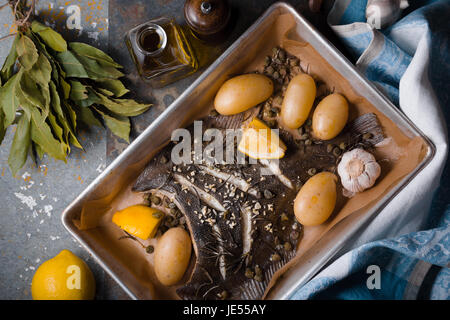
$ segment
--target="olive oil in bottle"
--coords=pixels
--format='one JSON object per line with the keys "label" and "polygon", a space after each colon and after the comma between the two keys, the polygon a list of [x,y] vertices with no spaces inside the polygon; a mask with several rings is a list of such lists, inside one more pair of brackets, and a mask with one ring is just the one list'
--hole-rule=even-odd
{"label": "olive oil in bottle", "polygon": [[154,87],[162,87],[195,72],[198,68],[198,61],[190,44],[181,27],[177,25],[174,20],[166,17],[161,17],[132,28],[126,35],[126,42],[137,69],[142,78],[148,82]]}

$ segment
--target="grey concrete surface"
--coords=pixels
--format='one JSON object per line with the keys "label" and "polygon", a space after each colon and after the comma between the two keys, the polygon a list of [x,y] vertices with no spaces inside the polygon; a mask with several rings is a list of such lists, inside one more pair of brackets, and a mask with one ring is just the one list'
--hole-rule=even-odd
{"label": "grey concrete surface", "polygon": [[[56,255],[63,249],[69,249],[87,262],[94,273],[97,285],[97,299],[114,299],[127,297],[104,272],[66,231],[61,224],[60,215],[63,210],[106,166],[106,131],[99,128],[79,133],[84,151],[74,149],[67,162],[57,161],[46,157],[37,164],[30,159],[14,178],[10,172],[7,161],[15,127],[11,127],[0,147],[0,299],[31,299],[30,285],[35,270],[44,261]],[[93,44],[105,50],[107,49],[108,1],[38,1],[37,11],[42,19],[63,32],[68,39],[76,39]],[[73,29],[69,30],[65,24],[68,6],[77,4],[81,9],[82,30]],[[14,29],[11,11],[8,7],[0,11],[0,38]],[[9,51],[13,37],[0,42],[0,63],[2,64]]]}

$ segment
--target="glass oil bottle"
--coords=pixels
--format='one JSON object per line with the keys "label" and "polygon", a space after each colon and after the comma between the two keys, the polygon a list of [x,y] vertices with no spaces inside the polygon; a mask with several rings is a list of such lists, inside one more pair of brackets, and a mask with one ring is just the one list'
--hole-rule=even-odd
{"label": "glass oil bottle", "polygon": [[162,87],[193,73],[198,70],[198,62],[191,45],[187,39],[182,29],[173,19],[166,17],[161,17],[137,26],[130,30],[126,35],[126,43],[139,73],[143,79],[150,83],[151,86],[157,88]]}

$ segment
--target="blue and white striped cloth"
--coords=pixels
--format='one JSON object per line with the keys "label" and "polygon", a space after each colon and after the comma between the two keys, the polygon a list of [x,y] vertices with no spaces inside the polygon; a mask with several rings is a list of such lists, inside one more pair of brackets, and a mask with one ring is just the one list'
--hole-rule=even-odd
{"label": "blue and white striped cloth", "polygon": [[[327,22],[340,37],[356,60],[356,66],[388,96],[435,144],[437,152],[433,160],[351,243],[340,252],[340,256],[323,269],[303,287],[297,289],[290,299],[450,299],[450,207],[450,163],[447,159],[448,138],[447,127],[450,121],[450,1],[433,1],[413,0],[395,24],[383,30],[374,30],[366,23],[365,14],[366,0],[336,0]],[[380,266],[380,289],[370,289],[366,286],[369,275],[366,269],[371,265]]]}

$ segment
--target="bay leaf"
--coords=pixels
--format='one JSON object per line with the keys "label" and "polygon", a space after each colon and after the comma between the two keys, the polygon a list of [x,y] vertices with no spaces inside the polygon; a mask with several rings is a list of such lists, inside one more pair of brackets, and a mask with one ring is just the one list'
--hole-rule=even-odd
{"label": "bay leaf", "polygon": [[40,53],[37,62],[33,66],[27,73],[28,76],[36,82],[38,88],[43,98],[44,103],[41,108],[43,111],[44,118],[46,117],[49,111],[50,99],[49,84],[50,78],[51,80],[52,67],[49,61],[43,53]]}
{"label": "bay leaf", "polygon": [[56,55],[57,59],[66,74],[65,77],[88,78],[89,78],[89,76],[85,69],[83,65],[74,54],[70,51],[64,51],[66,52],[61,52]]}
{"label": "bay leaf", "polygon": [[15,63],[18,57],[18,55],[16,49],[17,43],[20,36],[16,35],[9,53],[6,59],[5,60],[1,70],[0,71],[0,78],[2,83],[6,83],[11,77],[13,74]]}
{"label": "bay leaf", "polygon": [[[19,83],[20,91],[18,88],[16,92],[21,91],[26,101],[22,101],[18,95],[19,101],[22,104],[29,102],[33,106],[37,107],[47,113],[47,109],[48,105],[46,103],[46,99],[43,95],[41,91],[38,87],[36,83],[27,73],[23,73],[20,79]],[[27,111],[26,109],[23,110]]]}
{"label": "bay leaf", "polygon": [[72,128],[73,128],[69,133],[69,142],[76,147],[80,149],[84,149],[80,143],[77,138],[75,134],[76,132],[76,127],[77,115],[76,113],[70,104],[66,101],[62,101],[62,105],[65,109],[67,114],[68,114],[71,121]]}
{"label": "bay leaf", "polygon": [[80,56],[75,54],[78,61],[81,62],[84,68],[88,74],[90,79],[94,80],[115,79],[122,77],[124,74],[115,68],[113,67],[104,66],[100,64],[95,60],[93,60],[84,56]]}
{"label": "bay leaf", "polygon": [[52,67],[49,61],[45,55],[41,53],[38,57],[37,61],[29,71],[28,73],[31,78],[36,81],[39,85],[44,86],[48,86],[48,84],[51,78]]}
{"label": "bay leaf", "polygon": [[97,81],[96,84],[101,87],[113,93],[116,97],[120,97],[129,92],[120,80],[110,79],[107,80]]}
{"label": "bay leaf", "polygon": [[16,111],[19,106],[19,101],[16,96],[16,90],[18,81],[22,74],[21,70],[14,75],[5,83],[3,87],[0,88],[0,104],[3,110],[4,115],[4,119],[2,123],[5,129],[12,124],[16,116]]}
{"label": "bay leaf", "polygon": [[70,141],[69,137],[73,129],[72,128],[70,122],[71,121],[66,114],[62,108],[60,98],[55,84],[52,80],[49,85],[51,94],[51,110],[55,113],[57,118],[63,129],[63,140],[68,153],[70,153]]}
{"label": "bay leaf", "polygon": [[70,99],[75,101],[87,99],[88,98],[87,89],[81,82],[74,80],[70,80],[70,88],[71,86],[70,95]]}
{"label": "bay leaf", "polygon": [[83,56],[90,59],[95,60],[99,63],[104,66],[118,68],[122,68],[122,66],[114,61],[112,58],[101,50],[87,44],[78,42],[70,42],[69,45],[70,49],[75,52],[79,56]]}
{"label": "bay leaf", "polygon": [[60,52],[67,51],[67,43],[61,35],[57,32],[51,28],[44,25],[36,21],[32,21],[32,31],[36,33],[41,37],[45,44],[55,51]]}
{"label": "bay leaf", "polygon": [[4,125],[4,117],[5,117],[2,110],[0,108],[0,146],[2,142],[6,133],[6,129],[7,129]]}
{"label": "bay leaf", "polygon": [[31,129],[30,120],[25,113],[20,118],[17,125],[12,144],[10,150],[8,159],[8,163],[12,173],[14,177],[21,167],[22,168],[26,161],[31,141]]}
{"label": "bay leaf", "polygon": [[51,76],[59,85],[59,75],[62,71],[63,72],[59,64],[48,51],[47,48],[40,38],[33,33],[29,35],[34,42],[38,51],[39,52],[45,56],[49,62],[51,66]]}
{"label": "bay leaf", "polygon": [[78,109],[77,107],[78,120],[89,126],[95,126],[102,127],[102,123],[96,118],[93,112],[90,108],[83,107],[79,107]]}
{"label": "bay leaf", "polygon": [[115,114],[122,116],[135,116],[140,114],[146,111],[151,105],[149,104],[140,104],[135,101],[131,99],[112,99],[98,92],[97,93],[101,100],[100,104],[101,104],[109,110]]}
{"label": "bay leaf", "polygon": [[19,62],[23,68],[27,71],[31,69],[36,62],[38,58],[38,53],[36,47],[34,43],[27,35],[21,34],[19,39],[16,45],[16,49],[18,57]]}
{"label": "bay leaf", "polygon": [[105,112],[104,112],[97,108],[94,108],[102,117],[106,126],[110,129],[113,134],[123,139],[128,142],[129,142],[130,127],[130,121],[128,117],[124,117],[116,115],[115,116],[109,115]]}
{"label": "bay leaf", "polygon": [[40,160],[42,160],[45,153],[43,150],[38,144],[34,143],[33,143],[35,151],[36,149],[36,154],[37,154]]}
{"label": "bay leaf", "polygon": [[106,89],[102,88],[97,88],[96,90],[101,93],[105,95],[105,96],[112,97],[114,96],[114,93]]}
{"label": "bay leaf", "polygon": [[92,104],[100,103],[101,101],[101,100],[96,93],[92,88],[88,88],[88,98],[84,100],[79,101],[75,101],[75,103],[79,106],[84,108],[87,107],[94,105]]}
{"label": "bay leaf", "polygon": [[64,94],[64,98],[67,99],[71,96],[70,95],[71,87],[69,83],[65,81],[66,80],[62,77],[59,77],[59,81],[63,92]]}
{"label": "bay leaf", "polygon": [[57,139],[59,140],[63,147],[65,151],[66,154],[70,147],[66,144],[64,134],[64,130],[59,124],[55,115],[50,111],[48,115],[49,122],[52,130]]}
{"label": "bay leaf", "polygon": [[37,108],[31,108],[31,137],[34,142],[46,153],[52,157],[56,159],[66,161],[66,154],[63,145],[59,141],[55,139],[51,130],[49,126]]}

